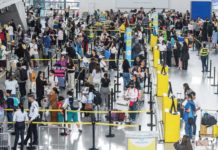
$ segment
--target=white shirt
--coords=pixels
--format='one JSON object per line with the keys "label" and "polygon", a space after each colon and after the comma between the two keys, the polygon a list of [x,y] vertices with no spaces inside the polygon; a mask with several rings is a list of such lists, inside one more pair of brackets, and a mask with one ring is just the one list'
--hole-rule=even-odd
{"label": "white shirt", "polygon": [[14,35],[13,27],[11,26],[10,25],[7,29],[8,31],[9,36],[10,35]]}
{"label": "white shirt", "polygon": [[11,90],[12,91],[11,94],[14,95],[16,94],[16,88],[18,88],[18,84],[17,80],[11,80],[13,81],[7,80],[5,80],[5,86],[6,90]]}
{"label": "white shirt", "polygon": [[58,33],[58,40],[63,40],[64,39],[64,35],[63,30],[59,30]]}
{"label": "white shirt", "polygon": [[94,69],[92,73],[93,79],[93,83],[99,83],[100,85],[101,77],[101,72],[99,72],[97,73],[95,69]]}
{"label": "white shirt", "polygon": [[52,85],[50,85],[52,88],[57,86],[58,82],[58,78],[57,77],[53,75],[54,76],[49,76],[49,83]]}
{"label": "white shirt", "polygon": [[131,101],[136,101],[138,97],[138,93],[139,95],[138,91],[139,92],[136,88],[128,88],[125,95],[126,95],[127,98],[130,98]]}
{"label": "white shirt", "polygon": [[24,111],[23,113],[19,108],[14,114],[13,118],[13,122],[21,122],[28,121],[28,117],[26,112]]}
{"label": "white shirt", "polygon": [[167,50],[167,46],[165,45],[160,44],[159,47],[160,51],[162,52]]}
{"label": "white shirt", "polygon": [[30,43],[29,45],[30,47],[30,56],[34,55],[38,55],[38,48],[37,44]]}
{"label": "white shirt", "polygon": [[39,116],[39,106],[37,101],[33,101],[31,104],[30,110],[29,113],[30,120],[33,121],[35,119]]}

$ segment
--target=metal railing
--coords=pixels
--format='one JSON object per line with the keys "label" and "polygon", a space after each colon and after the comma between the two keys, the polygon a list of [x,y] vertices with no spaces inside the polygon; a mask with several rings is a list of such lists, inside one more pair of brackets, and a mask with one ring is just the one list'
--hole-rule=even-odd
{"label": "metal railing", "polygon": [[9,133],[0,133],[0,149],[3,150],[10,150],[11,148],[11,141],[10,140],[11,138]]}
{"label": "metal railing", "polygon": [[[38,131],[40,139],[39,137],[39,141],[38,148],[40,150],[44,150],[51,149],[56,150],[63,149],[63,150],[68,148],[67,146],[69,145],[68,142],[64,136],[60,136],[61,132],[65,130],[67,128],[55,126],[40,126]],[[57,137],[55,139],[55,141],[53,137]]]}

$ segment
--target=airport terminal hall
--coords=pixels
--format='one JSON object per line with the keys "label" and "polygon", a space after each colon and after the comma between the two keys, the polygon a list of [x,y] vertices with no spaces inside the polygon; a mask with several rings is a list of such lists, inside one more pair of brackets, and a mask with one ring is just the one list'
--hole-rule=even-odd
{"label": "airport terminal hall", "polygon": [[0,0],[0,150],[218,150],[218,0]]}

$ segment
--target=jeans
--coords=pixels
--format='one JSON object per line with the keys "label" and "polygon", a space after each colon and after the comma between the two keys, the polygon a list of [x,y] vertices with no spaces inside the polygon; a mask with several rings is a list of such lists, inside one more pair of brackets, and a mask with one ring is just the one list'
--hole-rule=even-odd
{"label": "jeans", "polygon": [[[7,112],[7,118],[8,122],[12,122],[13,120],[13,113],[11,112]],[[8,124],[8,127],[12,127],[13,125],[12,124]]]}
{"label": "jeans", "polygon": [[202,66],[202,70],[203,72],[208,70],[208,66],[207,62],[208,56],[201,56]]}
{"label": "jeans", "polygon": [[196,135],[196,131],[197,129],[196,124],[197,116],[194,117],[193,132],[194,137]]}
{"label": "jeans", "polygon": [[131,74],[127,73],[124,72],[123,74],[124,86],[127,87],[130,81],[130,75]]}
{"label": "jeans", "polygon": [[44,48],[43,54],[44,56],[48,56],[48,54],[49,48]]}
{"label": "jeans", "polygon": [[17,147],[18,141],[19,140],[19,136],[21,136],[21,148],[19,149],[23,150],[24,142],[24,137],[25,123],[23,122],[16,122],[15,127],[15,134],[14,149],[18,148]]}
{"label": "jeans", "polygon": [[[130,111],[136,111],[137,110],[136,103],[135,101],[132,107],[131,105],[129,108]],[[136,117],[136,113],[130,113],[129,115],[131,120],[135,121]]]}
{"label": "jeans", "polygon": [[189,124],[188,121],[189,120],[185,121],[185,133],[188,137],[189,135],[190,140],[192,138],[193,132],[191,131],[193,131],[192,127],[193,129],[192,125]]}

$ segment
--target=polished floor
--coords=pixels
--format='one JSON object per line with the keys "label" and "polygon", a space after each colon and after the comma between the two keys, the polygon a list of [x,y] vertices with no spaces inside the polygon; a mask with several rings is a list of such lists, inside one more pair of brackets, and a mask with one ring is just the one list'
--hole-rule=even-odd
{"label": "polished floor", "polygon": [[[178,96],[177,93],[183,93],[182,83],[189,83],[190,87],[197,93],[197,100],[201,106],[202,110],[218,110],[218,96],[213,93],[216,92],[216,88],[211,86],[213,80],[206,77],[209,75],[201,73],[201,62],[198,55],[196,51],[190,51],[190,58],[188,71],[181,71],[174,67],[170,68],[169,74],[170,80],[172,84],[174,95]],[[43,126],[39,127],[39,149],[47,150],[51,149],[56,150],[86,150],[92,147],[92,125],[83,125],[82,128],[83,132],[80,134],[75,126],[72,127],[71,135],[65,136],[60,136],[60,133],[64,130],[55,126],[48,126],[50,127]],[[141,113],[138,117],[138,119],[136,123],[136,127],[130,128],[122,127],[113,127],[112,132],[116,136],[113,138],[105,138],[109,131],[109,127],[96,125],[96,137],[95,146],[100,150],[127,150],[127,139],[125,136],[125,131],[138,131],[138,125],[142,125],[142,131],[148,131],[151,129],[146,125],[150,122],[150,117],[145,113]],[[158,144],[157,150],[173,150],[173,144]],[[212,52],[210,58],[213,62],[213,66],[218,67],[218,55]],[[149,105],[147,103],[149,99],[149,95],[145,95],[145,104],[142,109],[147,110],[149,109]],[[198,131],[200,126],[200,111],[198,114]],[[11,145],[13,145],[14,138],[15,137],[11,136]],[[101,115],[101,121],[105,120],[105,115]],[[158,100],[157,108],[159,108],[161,102],[162,101]],[[86,119],[82,119],[82,121],[91,121],[87,117]],[[115,75],[111,74],[112,82]],[[206,149],[205,147],[201,148],[199,147],[194,149]],[[162,117],[156,118],[159,122]],[[181,130],[181,136],[185,133]],[[1,79],[1,88],[3,83]],[[153,130],[157,130],[156,126]],[[116,104],[114,107],[117,108]]]}

